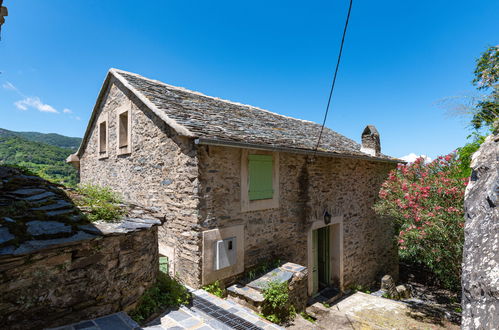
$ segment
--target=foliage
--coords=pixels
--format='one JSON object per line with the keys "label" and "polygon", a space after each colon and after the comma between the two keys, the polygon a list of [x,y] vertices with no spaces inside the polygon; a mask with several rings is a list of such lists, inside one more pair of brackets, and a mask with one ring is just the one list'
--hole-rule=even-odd
{"label": "foliage", "polygon": [[150,288],[146,290],[140,299],[136,308],[130,312],[130,316],[137,322],[145,321],[153,315],[169,307],[174,307],[189,303],[191,298],[190,294],[186,288],[176,280],[163,272],[159,272],[157,283]]}
{"label": "foliage", "polygon": [[464,191],[469,178],[462,178],[460,162],[456,154],[449,154],[444,157],[440,157],[429,164],[425,164],[422,158],[409,165],[399,165],[397,169],[391,172],[387,181],[383,183],[379,195],[380,199],[374,207],[378,214],[390,217],[394,220],[398,234],[399,253],[402,260],[424,264],[434,273],[444,287],[458,290],[460,283],[463,239],[464,215],[463,205]]}
{"label": "foliage", "polygon": [[476,65],[474,73],[475,77],[472,83],[480,89],[488,88],[493,86],[499,82],[499,46],[492,46],[487,49],[476,61]]}
{"label": "foliage", "polygon": [[53,133],[49,133],[29,132],[17,132],[4,129],[0,128],[0,136],[4,136],[17,137],[27,140],[46,144],[62,148],[65,148],[75,150],[78,148],[81,143],[82,139],[75,137],[69,137]]}
{"label": "foliage", "polygon": [[485,126],[497,131],[498,127],[492,127],[499,116],[499,46],[494,46],[487,49],[476,62],[476,67],[474,73],[475,77],[472,83],[480,90],[491,90],[490,94],[476,105],[471,123],[475,129],[479,129]]}
{"label": "foliage", "polygon": [[310,315],[304,311],[299,314],[306,320],[312,323],[315,323],[316,321],[317,320]]}
{"label": "foliage", "polygon": [[218,297],[223,298],[224,298],[225,294],[225,292],[221,287],[219,282],[218,280],[213,283],[210,284],[203,287],[204,290]]}
{"label": "foliage", "polygon": [[363,292],[367,294],[370,294],[371,292],[370,290],[361,285],[355,285],[355,284],[350,286],[350,289],[355,292]]}
{"label": "foliage", "polygon": [[460,148],[458,148],[457,153],[460,161],[459,165],[461,172],[460,176],[464,178],[465,177],[470,177],[471,173],[471,167],[470,169],[472,155],[478,150],[480,146],[484,141],[486,137],[475,133],[469,136],[472,137],[473,135],[473,141]]}
{"label": "foliage", "polygon": [[262,316],[273,323],[281,324],[293,318],[296,314],[295,307],[289,302],[289,290],[287,282],[271,281],[263,291],[264,301],[262,305]]}
{"label": "foliage", "polygon": [[62,148],[46,144],[31,141],[15,136],[4,135],[0,134],[0,165],[16,165],[22,167],[39,176],[45,179],[53,182],[70,186],[74,186],[78,181],[77,171],[70,165],[64,161],[73,151],[69,149]]}
{"label": "foliage", "polygon": [[88,209],[88,212],[85,212],[88,219],[93,222],[99,220],[108,221],[112,222],[120,218],[124,213],[123,209],[118,204],[122,202],[119,196],[108,188],[95,185],[79,185],[77,189],[78,193],[81,194],[81,198],[75,200],[79,206],[82,206],[84,210]]}

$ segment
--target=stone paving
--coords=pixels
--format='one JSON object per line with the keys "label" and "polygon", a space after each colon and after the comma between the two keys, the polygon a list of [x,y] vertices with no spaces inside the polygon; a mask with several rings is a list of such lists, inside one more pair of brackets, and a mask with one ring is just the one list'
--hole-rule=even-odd
{"label": "stone paving", "polygon": [[80,321],[80,322],[55,328],[47,329],[48,330],[136,330],[141,329],[139,325],[134,321],[124,312],[120,312],[113,314],[104,316],[96,319]]}
{"label": "stone paving", "polygon": [[170,329],[175,330],[188,329],[211,330],[227,330],[232,329],[243,330],[277,330],[282,328],[260,317],[253,311],[232,301],[225,300],[210,294],[202,289],[197,290],[191,290],[193,297],[192,305],[169,310],[159,317],[152,321],[146,326],[142,328],[135,322],[124,312],[117,313],[91,320],[86,320],[76,323],[47,330],[137,330],[141,329],[148,330],[157,330]]}
{"label": "stone paving", "polygon": [[144,329],[150,330],[171,329],[201,329],[205,330],[214,329],[249,329],[253,330],[262,329],[266,330],[282,328],[260,317],[253,311],[232,301],[222,299],[210,294],[202,289],[191,291],[193,295],[193,301],[192,306],[183,306],[178,309],[169,311],[151,322]]}

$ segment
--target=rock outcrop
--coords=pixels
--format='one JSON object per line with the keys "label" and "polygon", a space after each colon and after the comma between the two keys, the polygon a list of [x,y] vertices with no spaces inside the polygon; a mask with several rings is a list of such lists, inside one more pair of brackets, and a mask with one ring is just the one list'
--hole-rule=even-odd
{"label": "rock outcrop", "polygon": [[470,181],[465,194],[465,214],[466,218],[465,231],[465,241],[463,255],[463,262],[462,285],[463,291],[462,302],[463,310],[462,329],[491,329],[499,327],[499,212],[498,208],[499,200],[499,136],[491,135],[485,141],[480,148],[473,156],[471,166],[473,170]]}

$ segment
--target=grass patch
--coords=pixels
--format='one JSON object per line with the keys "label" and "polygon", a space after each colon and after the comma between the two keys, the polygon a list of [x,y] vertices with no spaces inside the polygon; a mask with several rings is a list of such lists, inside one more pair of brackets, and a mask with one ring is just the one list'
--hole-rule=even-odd
{"label": "grass patch", "polygon": [[118,220],[124,213],[123,208],[119,205],[121,202],[121,198],[115,193],[108,188],[95,185],[78,185],[77,192],[82,196],[74,201],[83,209],[88,220],[92,222],[99,220],[111,222]]}
{"label": "grass patch", "polygon": [[169,307],[176,307],[190,302],[191,296],[187,289],[175,279],[160,271],[158,275],[158,279],[156,284],[150,288],[146,290],[140,299],[136,308],[129,313],[132,319],[139,323],[147,320],[152,316],[160,312]]}
{"label": "grass patch", "polygon": [[269,260],[261,263],[259,264],[248,272],[247,271],[246,277],[247,281],[251,281],[264,274],[271,270],[276,268],[280,266],[282,264],[281,263],[280,259],[272,259],[274,260]]}
{"label": "grass patch", "polygon": [[225,296],[225,290],[221,288],[219,281],[218,280],[215,282],[210,284],[203,287],[204,290],[220,298],[224,298]]}

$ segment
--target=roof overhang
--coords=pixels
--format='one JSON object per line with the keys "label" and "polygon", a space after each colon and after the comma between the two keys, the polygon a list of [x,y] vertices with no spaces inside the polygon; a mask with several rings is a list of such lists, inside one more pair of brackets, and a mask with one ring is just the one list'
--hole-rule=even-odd
{"label": "roof overhang", "polygon": [[387,159],[378,157],[374,157],[366,155],[357,155],[338,153],[320,151],[320,150],[315,151],[306,149],[292,148],[274,145],[253,144],[251,143],[215,139],[205,138],[195,138],[195,143],[199,145],[207,145],[228,147],[243,148],[253,149],[257,150],[274,151],[291,153],[334,158],[342,158],[357,159],[380,162],[391,163],[396,164],[401,163],[405,163],[404,161],[396,159]]}

